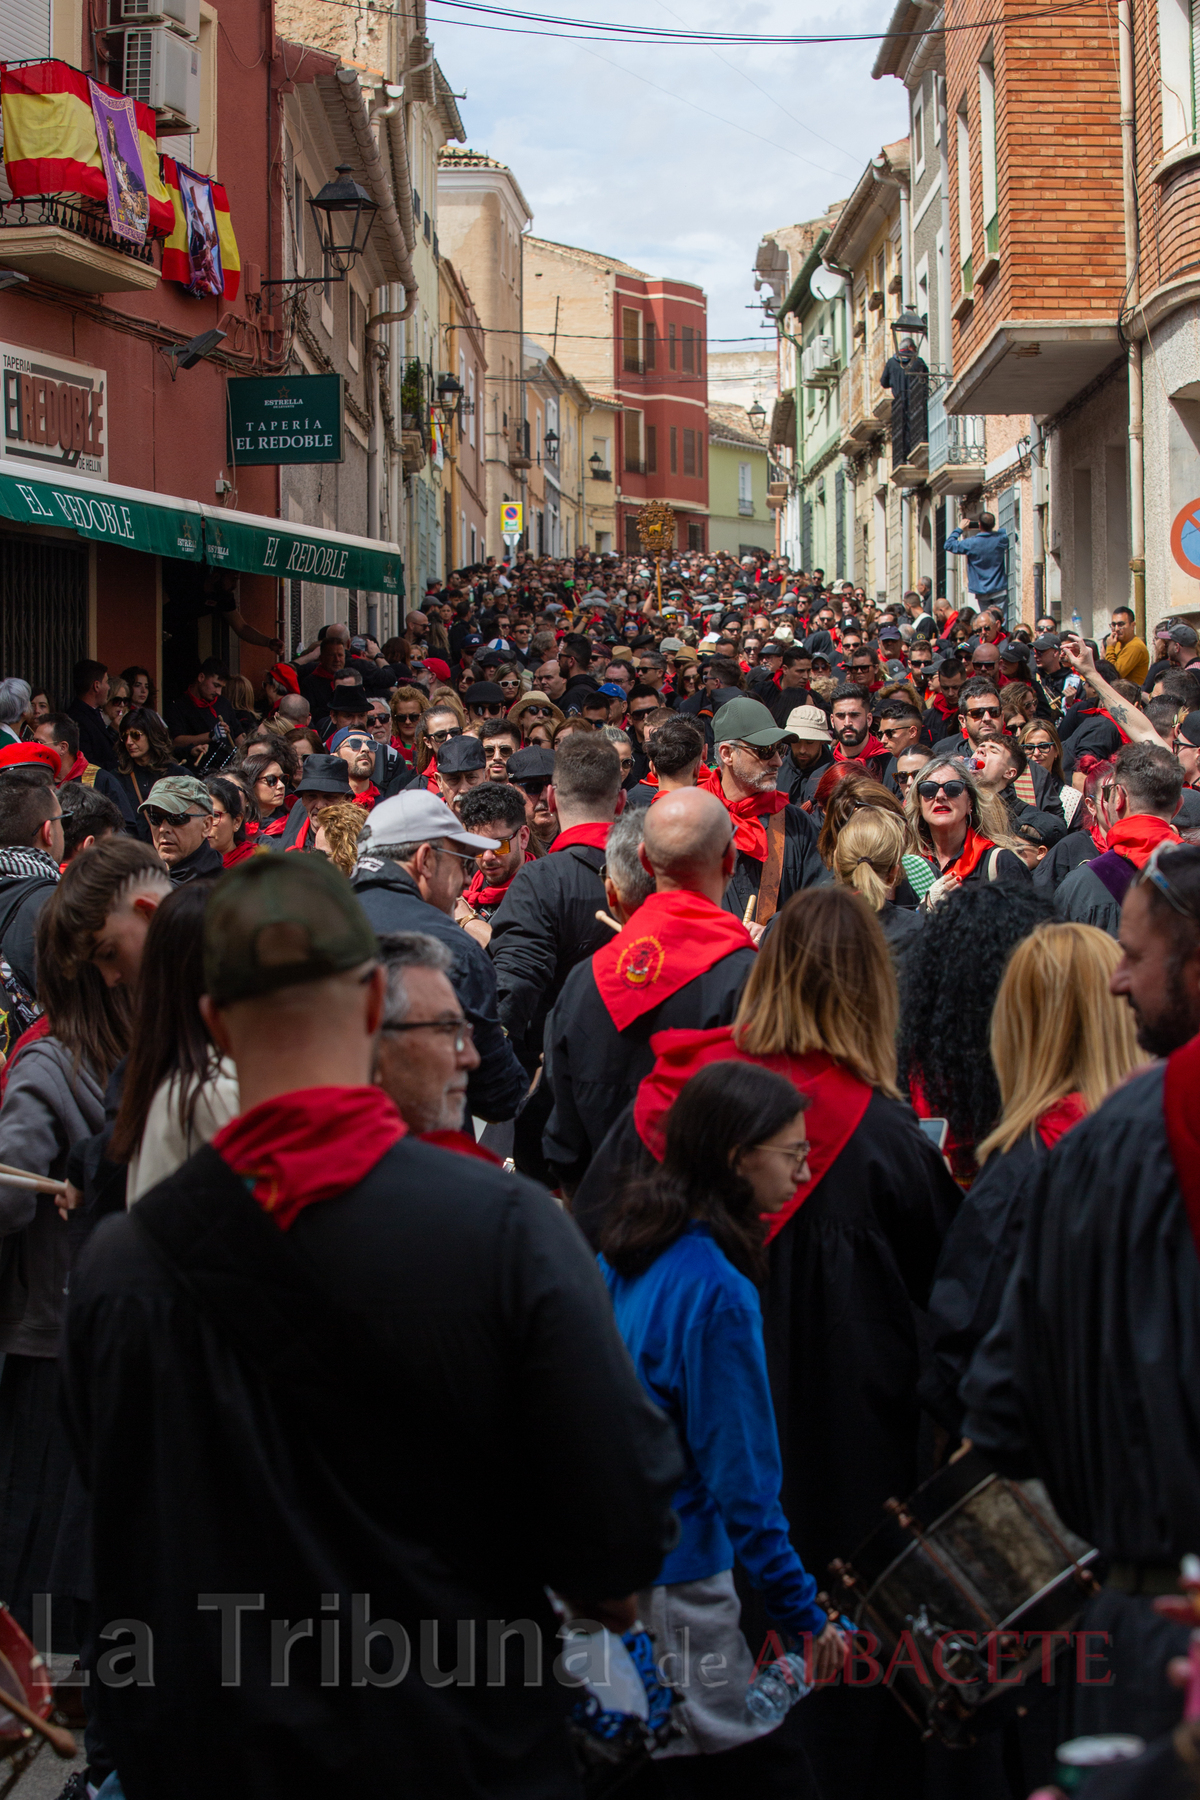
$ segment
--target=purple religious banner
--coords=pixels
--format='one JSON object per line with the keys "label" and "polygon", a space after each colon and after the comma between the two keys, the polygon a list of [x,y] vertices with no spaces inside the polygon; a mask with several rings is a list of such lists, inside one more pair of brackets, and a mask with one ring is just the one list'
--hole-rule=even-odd
{"label": "purple religious banner", "polygon": [[190,293],[220,297],[224,292],[224,277],[222,269],[218,233],[211,184],[208,179],[181,165],[177,165],[178,189],[187,236],[187,254],[191,278],[185,285]]}
{"label": "purple religious banner", "polygon": [[138,244],[145,243],[149,220],[149,204],[133,97],[108,93],[89,77],[88,84],[102,167],[105,173],[110,221],[113,230],[118,236]]}

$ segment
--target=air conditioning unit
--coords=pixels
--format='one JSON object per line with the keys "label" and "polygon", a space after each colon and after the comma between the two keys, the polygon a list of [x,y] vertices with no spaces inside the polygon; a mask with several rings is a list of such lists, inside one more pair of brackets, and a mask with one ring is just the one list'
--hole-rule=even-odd
{"label": "air conditioning unit", "polygon": [[167,26],[159,25],[125,32],[123,48],[122,91],[153,109],[159,132],[196,132],[199,128],[201,58],[199,50]]}
{"label": "air conditioning unit", "polygon": [[161,23],[194,40],[199,35],[199,0],[113,0],[113,23],[125,25]]}
{"label": "air conditioning unit", "polygon": [[826,335],[819,335],[812,340],[810,347],[812,354],[812,365],[814,373],[830,369],[835,362],[834,343],[832,336]]}

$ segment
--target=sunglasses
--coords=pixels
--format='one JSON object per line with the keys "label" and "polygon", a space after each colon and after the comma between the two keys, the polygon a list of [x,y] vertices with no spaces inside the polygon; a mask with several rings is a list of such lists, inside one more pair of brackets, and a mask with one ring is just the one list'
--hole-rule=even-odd
{"label": "sunglasses", "polygon": [[181,815],[168,812],[160,808],[145,808],[143,814],[151,828],[159,828],[169,825],[179,825],[190,820],[205,819],[211,816],[204,813],[198,814],[190,812]]}
{"label": "sunglasses", "polygon": [[966,717],[973,719],[982,719],[990,717],[997,718],[1001,717],[1001,707],[997,705],[993,707],[966,708]]}
{"label": "sunglasses", "polygon": [[1036,756],[1053,756],[1055,747],[1052,743],[1046,742],[1042,743],[1026,743],[1024,747],[1029,754]]}
{"label": "sunglasses", "polygon": [[269,775],[263,774],[256,778],[258,784],[281,788],[285,786],[285,779],[281,774],[273,775]]}
{"label": "sunglasses", "polygon": [[772,759],[776,754],[782,754],[782,742],[778,741],[771,745],[755,745],[739,740],[737,747],[748,752],[761,762],[766,762]]}
{"label": "sunglasses", "polygon": [[973,658],[971,667],[978,669],[991,671],[995,670],[998,665],[998,659],[983,659]]}
{"label": "sunglasses", "polygon": [[514,780],[513,784],[529,796],[536,799],[541,797],[546,791],[550,784],[550,777],[545,778],[529,778],[525,780]]}
{"label": "sunglasses", "polygon": [[[420,712],[415,712],[411,713],[397,713],[394,720],[398,724],[410,725],[419,723],[422,716]],[[378,723],[384,723],[382,717]]]}
{"label": "sunglasses", "polygon": [[629,713],[632,721],[644,721],[653,716],[659,709],[655,707],[633,710]]}
{"label": "sunglasses", "polygon": [[472,704],[471,709],[472,715],[490,718],[497,718],[503,716],[506,710],[502,704],[497,703]]}
{"label": "sunglasses", "polygon": [[490,855],[507,856],[510,852],[514,840],[510,837],[506,837],[497,841],[491,850],[477,853],[476,860],[481,861],[485,856]]}
{"label": "sunglasses", "polygon": [[453,728],[446,728],[428,733],[428,741],[437,744],[445,743],[451,738],[463,735],[462,728],[457,726]]}
{"label": "sunglasses", "polygon": [[[374,743],[369,737],[358,736],[344,739],[343,744],[354,750],[374,749]],[[279,784],[282,785],[282,777]]]}
{"label": "sunglasses", "polygon": [[960,780],[952,780],[944,782],[929,780],[919,782],[917,792],[922,799],[932,800],[942,793],[947,799],[955,800],[967,791],[967,784]]}

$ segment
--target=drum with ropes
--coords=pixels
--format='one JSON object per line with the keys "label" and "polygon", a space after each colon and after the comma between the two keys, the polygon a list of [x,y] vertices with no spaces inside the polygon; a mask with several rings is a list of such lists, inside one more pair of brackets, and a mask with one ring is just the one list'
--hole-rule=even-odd
{"label": "drum with ropes", "polygon": [[[888,1501],[884,1520],[848,1562],[832,1563],[835,1596],[858,1628],[859,1646],[877,1658],[896,1699],[924,1730],[950,1744],[970,1744],[979,1733],[1002,1725],[1020,1700],[1022,1680],[1036,1676],[1062,1640],[1049,1635],[1070,1632],[1097,1584],[1089,1569],[1098,1554],[1059,1520],[1040,1481],[1011,1481],[994,1473],[978,1453],[970,1449],[923,1484],[906,1502]],[[867,1632],[879,1641],[872,1649]]]}
{"label": "drum with ropes", "polygon": [[71,1732],[50,1719],[56,1700],[44,1660],[6,1607],[0,1606],[0,1800],[11,1793],[44,1745],[48,1742],[59,1756],[69,1760],[77,1754],[77,1745]]}

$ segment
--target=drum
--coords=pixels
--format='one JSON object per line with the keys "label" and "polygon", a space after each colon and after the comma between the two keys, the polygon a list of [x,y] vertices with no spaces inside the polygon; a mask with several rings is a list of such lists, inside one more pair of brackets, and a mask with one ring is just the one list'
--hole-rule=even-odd
{"label": "drum", "polygon": [[5,1607],[0,1604],[0,1800],[11,1791],[46,1741],[3,1707],[3,1695],[8,1692],[45,1718],[49,1716],[53,1705],[53,1692],[48,1671],[39,1653]]}
{"label": "drum", "polygon": [[675,1700],[674,1691],[660,1682],[650,1635],[639,1625],[619,1637],[603,1628],[586,1631],[566,1629],[563,1657],[564,1670],[582,1689],[569,1714],[569,1727],[586,1800],[599,1800],[621,1786],[632,1772],[649,1758],[652,1751],[666,1743],[676,1732],[671,1715]]}
{"label": "drum", "polygon": [[1013,1482],[994,1473],[973,1450],[939,1471],[904,1503],[888,1501],[885,1519],[849,1562],[831,1564],[836,1599],[861,1631],[872,1631],[881,1645],[874,1654],[894,1695],[926,1733],[960,1746],[1004,1721],[1021,1699],[1021,1681],[1040,1676],[1044,1655],[1055,1646],[1043,1633],[1070,1631],[1097,1583],[1088,1570],[1098,1553],[1068,1530],[1057,1516],[1040,1481]]}

